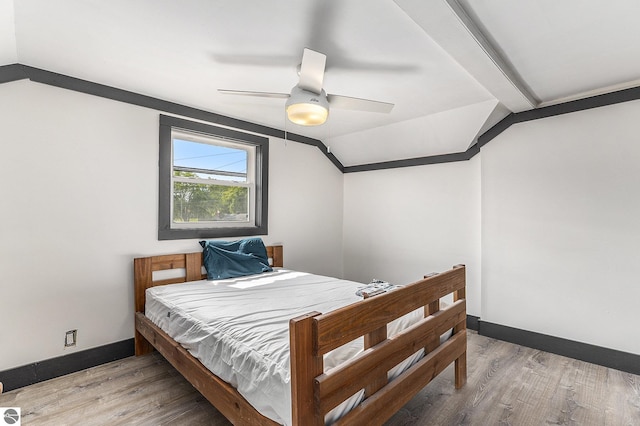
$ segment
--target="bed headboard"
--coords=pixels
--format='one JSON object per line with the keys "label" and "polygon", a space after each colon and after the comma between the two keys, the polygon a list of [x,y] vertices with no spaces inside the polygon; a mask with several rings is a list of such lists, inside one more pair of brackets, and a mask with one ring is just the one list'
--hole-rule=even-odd
{"label": "bed headboard", "polygon": [[[203,252],[194,252],[192,253],[172,254],[138,258],[134,258],[134,282],[135,312],[144,312],[145,306],[145,293],[147,289],[156,286],[206,279],[206,275],[203,271]],[[266,246],[270,265],[274,267],[283,267],[283,245]],[[176,277],[154,280],[153,272],[157,271],[174,270],[178,270],[183,269],[185,274]]]}

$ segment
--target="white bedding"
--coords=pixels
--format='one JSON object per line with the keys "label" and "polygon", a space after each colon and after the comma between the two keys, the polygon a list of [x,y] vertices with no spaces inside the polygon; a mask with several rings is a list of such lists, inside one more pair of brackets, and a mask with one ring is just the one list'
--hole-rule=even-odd
{"label": "white bedding", "polygon": [[[328,312],[362,299],[354,294],[363,284],[327,277],[280,269],[273,272],[227,280],[194,282],[156,287],[147,290],[145,314],[149,319],[183,346],[212,372],[237,388],[240,394],[260,412],[274,421],[287,425],[291,424],[289,357],[289,319],[313,311]],[[362,338],[333,351],[325,356],[325,372],[362,351]],[[388,332],[392,335],[421,318],[423,312],[419,310],[391,323]],[[361,394],[338,407],[326,417],[328,423],[338,418],[359,402]],[[421,351],[395,369],[399,372],[423,355]]]}

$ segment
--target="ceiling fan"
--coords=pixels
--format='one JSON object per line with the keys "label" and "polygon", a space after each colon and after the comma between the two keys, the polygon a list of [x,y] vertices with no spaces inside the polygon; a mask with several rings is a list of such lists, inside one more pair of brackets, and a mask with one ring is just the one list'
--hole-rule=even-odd
{"label": "ceiling fan", "polygon": [[220,93],[236,95],[255,96],[287,99],[285,106],[288,119],[293,123],[305,126],[313,126],[322,124],[328,119],[329,107],[383,113],[390,113],[394,105],[390,103],[332,94],[327,94],[323,88],[323,83],[326,61],[326,55],[305,47],[299,72],[299,83],[288,93],[279,93],[217,89]]}

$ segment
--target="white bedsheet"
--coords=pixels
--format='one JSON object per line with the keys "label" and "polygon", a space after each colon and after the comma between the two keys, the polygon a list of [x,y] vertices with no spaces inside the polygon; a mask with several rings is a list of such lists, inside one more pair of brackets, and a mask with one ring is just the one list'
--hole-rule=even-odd
{"label": "white bedsheet", "polygon": [[[281,424],[291,425],[289,354],[289,319],[312,311],[327,312],[360,300],[354,293],[364,284],[327,277],[280,269],[273,272],[227,280],[194,282],[155,287],[146,291],[146,316],[185,348],[215,374],[232,385],[262,414]],[[325,356],[325,372],[362,351],[362,339],[333,351]],[[388,331],[391,335],[421,318],[423,313],[419,310],[391,323]],[[328,423],[342,415],[359,402],[360,395],[335,409],[327,418]],[[395,369],[403,370],[423,354],[418,353]]]}

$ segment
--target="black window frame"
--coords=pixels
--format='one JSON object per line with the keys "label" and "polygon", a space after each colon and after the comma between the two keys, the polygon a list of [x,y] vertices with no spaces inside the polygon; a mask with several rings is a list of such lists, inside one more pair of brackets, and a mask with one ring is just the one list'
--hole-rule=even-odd
{"label": "black window frame", "polygon": [[[269,139],[261,136],[204,123],[187,120],[172,116],[160,115],[159,134],[159,199],[158,222],[158,240],[217,238],[239,237],[261,235],[268,235],[268,175],[269,153]],[[252,145],[256,148],[255,163],[255,174],[256,178],[255,189],[255,226],[239,227],[183,228],[172,228],[171,201],[173,196],[171,183],[172,173],[172,129],[194,132],[215,138],[228,139],[238,143]]]}

